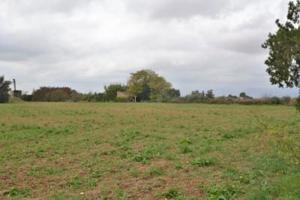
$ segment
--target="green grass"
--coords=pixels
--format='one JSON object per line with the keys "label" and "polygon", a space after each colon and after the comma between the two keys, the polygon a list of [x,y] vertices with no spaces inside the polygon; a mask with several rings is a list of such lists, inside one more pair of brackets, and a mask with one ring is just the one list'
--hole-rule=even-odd
{"label": "green grass", "polygon": [[202,104],[128,104],[106,103],[24,103],[0,105],[0,199],[129,199],[279,199],[300,199],[300,116],[293,107],[283,106],[208,105]]}

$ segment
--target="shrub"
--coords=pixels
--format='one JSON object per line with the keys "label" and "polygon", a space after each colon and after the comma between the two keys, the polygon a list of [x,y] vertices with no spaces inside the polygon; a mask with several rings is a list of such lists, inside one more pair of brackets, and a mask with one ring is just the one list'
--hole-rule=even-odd
{"label": "shrub", "polygon": [[60,87],[62,88],[56,87],[42,87],[37,90],[34,91],[32,95],[32,101],[40,101],[55,102],[74,101],[79,101],[81,97],[80,98],[80,94],[76,91],[68,87]]}

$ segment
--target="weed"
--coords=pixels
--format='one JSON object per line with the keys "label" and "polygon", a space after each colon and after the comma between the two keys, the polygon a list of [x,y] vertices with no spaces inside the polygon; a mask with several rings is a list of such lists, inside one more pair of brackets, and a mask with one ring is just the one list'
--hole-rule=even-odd
{"label": "weed", "polygon": [[120,189],[116,190],[115,194],[116,192],[115,199],[118,200],[125,200],[126,198],[126,194],[123,190]]}
{"label": "weed", "polygon": [[177,190],[179,189],[174,188],[170,188],[170,189],[162,194],[162,198],[163,197],[169,200],[183,200],[183,198],[184,198],[182,193]]}
{"label": "weed", "polygon": [[149,172],[148,172],[150,176],[160,176],[164,174],[163,170],[159,168],[153,167],[152,166],[149,170]]}
{"label": "weed", "polygon": [[222,186],[224,187],[216,186],[212,186],[208,188],[207,188],[205,192],[205,197],[206,199],[227,200],[233,199],[240,193],[239,189],[234,186]]}
{"label": "weed", "polygon": [[148,163],[149,163],[149,161],[155,157],[156,157],[160,156],[162,151],[160,149],[158,146],[150,146],[145,148],[143,148],[145,149],[139,152],[134,155],[133,160],[137,162],[141,162],[145,164]]}
{"label": "weed", "polygon": [[198,158],[194,159],[191,163],[193,165],[200,167],[205,167],[214,166],[216,163],[216,159],[214,158]]}

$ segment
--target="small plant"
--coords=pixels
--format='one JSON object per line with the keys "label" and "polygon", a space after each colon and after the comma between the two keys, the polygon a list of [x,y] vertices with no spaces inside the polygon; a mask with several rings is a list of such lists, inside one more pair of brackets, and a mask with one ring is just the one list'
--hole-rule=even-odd
{"label": "small plant", "polygon": [[168,191],[162,194],[163,197],[169,200],[178,200],[183,199],[183,196],[181,192],[180,192],[175,188],[170,188]]}
{"label": "small plant", "polygon": [[193,143],[192,142],[190,138],[184,138],[184,139],[180,141],[179,146],[180,151],[185,154],[187,153],[191,153],[192,152],[192,148],[189,146]]}
{"label": "small plant", "polygon": [[238,188],[237,188],[234,186],[226,186],[222,187],[216,186],[212,186],[212,187],[205,189],[205,193],[206,199],[226,200],[234,199],[236,196],[236,195],[240,193]]}
{"label": "small plant", "polygon": [[161,150],[156,146],[149,146],[151,147],[146,147],[144,150],[139,152],[135,155],[134,154],[133,160],[137,162],[141,162],[145,164],[147,163],[156,156],[160,156],[161,154]]}
{"label": "small plant", "polygon": [[175,168],[178,170],[183,169],[183,167],[181,163],[177,162],[175,165]]}
{"label": "small plant", "polygon": [[18,197],[16,196],[23,197],[27,197],[31,195],[31,190],[27,188],[19,189],[21,188],[12,188],[11,190],[4,192],[3,196],[4,194],[4,196],[13,197]]}
{"label": "small plant", "polygon": [[212,158],[197,158],[191,162],[191,164],[199,167],[205,167],[212,166],[216,164],[216,159]]}
{"label": "small plant", "polygon": [[192,151],[192,150],[189,145],[185,144],[183,144],[179,145],[179,146],[181,153],[185,154],[193,152]]}
{"label": "small plant", "polygon": [[68,184],[69,186],[73,188],[78,189],[83,185],[83,181],[82,178],[78,177],[76,177],[72,179]]}
{"label": "small plant", "polygon": [[116,196],[116,200],[125,200],[126,198],[126,194],[123,190],[119,189],[117,190],[116,190],[115,194],[116,192],[115,198]]}

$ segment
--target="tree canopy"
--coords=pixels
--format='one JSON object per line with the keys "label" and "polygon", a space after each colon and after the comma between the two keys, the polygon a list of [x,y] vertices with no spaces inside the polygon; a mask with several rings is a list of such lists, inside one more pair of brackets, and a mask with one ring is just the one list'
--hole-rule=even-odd
{"label": "tree canopy", "polygon": [[267,71],[271,78],[270,79],[271,83],[279,86],[280,87],[300,87],[299,83],[300,79],[300,31],[299,27],[300,23],[300,1],[298,0],[295,2],[290,2],[288,11],[287,20],[285,23],[281,23],[278,19],[276,22],[278,28],[277,32],[273,34],[271,32],[268,37],[268,38],[263,45],[263,48],[269,49],[269,56],[265,63],[268,66]]}
{"label": "tree canopy", "polygon": [[9,81],[5,81],[5,80],[4,76],[0,76],[0,103],[7,103],[9,100],[9,96],[10,86],[11,82]]}
{"label": "tree canopy", "polygon": [[140,101],[149,101],[147,100],[155,101],[159,101],[163,100],[163,97],[167,94],[169,90],[171,90],[172,85],[168,82],[166,81],[164,77],[158,75],[158,74],[151,70],[141,70],[134,73],[132,73],[128,82],[128,91],[129,93]]}

